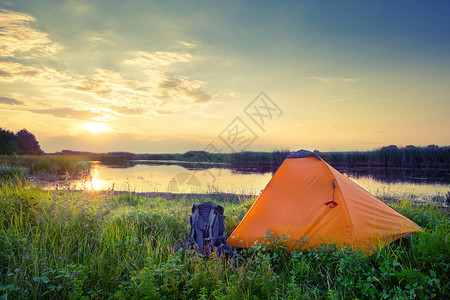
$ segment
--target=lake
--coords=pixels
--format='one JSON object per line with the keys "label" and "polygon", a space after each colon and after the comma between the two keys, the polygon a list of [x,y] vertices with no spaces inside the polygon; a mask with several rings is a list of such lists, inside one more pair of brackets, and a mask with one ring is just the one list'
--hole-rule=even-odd
{"label": "lake", "polygon": [[[263,170],[255,168],[228,168],[224,165],[210,164],[195,164],[184,162],[138,161],[132,161],[126,166],[118,166],[104,165],[99,162],[91,162],[91,169],[88,175],[81,179],[77,179],[46,181],[39,180],[34,182],[45,188],[56,189],[65,189],[69,188],[80,190],[105,190],[126,191],[143,193],[148,192],[197,193],[229,193],[257,195],[263,190],[272,177],[275,170]],[[424,198],[437,195],[446,195],[450,190],[450,177],[449,170],[438,170],[428,169],[424,170],[404,169],[372,168],[357,168],[339,167],[337,169],[368,191],[376,195],[409,194],[418,195]]]}

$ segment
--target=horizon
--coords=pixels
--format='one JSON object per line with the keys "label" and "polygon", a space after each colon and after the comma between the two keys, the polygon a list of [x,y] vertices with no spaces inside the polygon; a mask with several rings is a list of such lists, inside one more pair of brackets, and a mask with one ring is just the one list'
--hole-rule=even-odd
{"label": "horizon", "polygon": [[[373,152],[386,148],[393,146],[397,147],[397,149],[401,150],[411,146],[417,148],[423,149],[431,146],[435,146],[439,148],[439,149],[443,148],[450,147],[450,146],[439,146],[432,144],[425,146],[406,145],[408,146],[386,145],[378,148],[366,150],[351,150],[345,151],[343,150],[323,151],[316,149],[312,150],[306,149],[276,149],[269,151],[249,151],[247,152],[264,153],[270,153],[278,151],[284,152],[288,152],[292,153],[297,151],[304,150],[312,152],[326,153],[341,152],[345,153],[358,152]],[[97,154],[112,155],[119,154],[150,155],[159,155],[184,154],[190,152],[201,152],[205,150],[190,150],[183,152],[153,152],[155,153],[148,152],[146,153],[142,152],[138,153],[134,152],[119,151],[101,152],[80,151],[78,150],[63,149],[63,150],[57,152],[45,153],[47,155],[55,155],[62,154],[64,151],[76,153]],[[210,152],[206,151],[207,153],[214,154],[231,154],[235,152]]]}
{"label": "horizon", "polygon": [[190,4],[180,1],[165,3],[153,1],[135,1],[131,3],[116,1],[0,1],[0,128],[16,132],[24,128],[34,134],[44,152],[53,153],[65,150],[105,153],[109,152],[152,153],[184,153],[188,151],[229,152],[241,151],[270,152],[279,149],[321,151],[372,151],[388,145],[425,147],[429,145],[450,146],[450,84],[450,23],[448,17],[450,3],[443,1],[428,3],[419,1],[333,2],[288,1],[281,3],[265,3],[250,1],[228,3],[195,1]]}

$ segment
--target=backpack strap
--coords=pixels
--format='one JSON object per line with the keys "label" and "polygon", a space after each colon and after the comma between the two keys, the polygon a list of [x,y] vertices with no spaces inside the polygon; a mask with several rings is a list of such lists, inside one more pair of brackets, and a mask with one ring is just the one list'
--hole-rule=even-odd
{"label": "backpack strap", "polygon": [[[216,230],[218,226],[214,226],[216,225],[217,216],[217,212],[216,210],[217,204],[213,203],[211,203],[211,210],[209,215],[208,234],[208,238],[204,240],[214,240],[217,235],[216,234]],[[218,231],[217,229],[217,233],[218,235]]]}
{"label": "backpack strap", "polygon": [[209,236],[208,240],[211,240],[214,246],[218,246],[221,244],[225,244],[226,246],[226,242],[225,235],[226,235],[225,228],[223,222],[224,218],[223,214],[224,210],[222,206],[218,205],[219,204],[212,203],[212,210],[210,214],[209,223]]}
{"label": "backpack strap", "polygon": [[194,204],[192,208],[193,213],[190,218],[191,228],[189,243],[192,245],[196,244],[199,252],[203,252],[203,248],[204,244],[203,239],[206,225],[201,217],[199,213],[199,205]]}
{"label": "backpack strap", "polygon": [[195,203],[192,208],[192,214],[190,217],[190,223],[191,229],[189,237],[189,243],[191,243],[191,244],[195,242],[195,230],[197,221],[196,219],[198,215],[198,211],[196,208],[197,205]]}

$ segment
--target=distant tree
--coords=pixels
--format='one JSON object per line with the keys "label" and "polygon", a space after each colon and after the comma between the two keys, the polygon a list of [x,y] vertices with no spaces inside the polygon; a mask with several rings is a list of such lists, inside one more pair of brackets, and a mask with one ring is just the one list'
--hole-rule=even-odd
{"label": "distant tree", "polygon": [[210,161],[209,153],[205,151],[189,151],[181,155],[181,159],[183,160],[192,161]]}
{"label": "distant tree", "polygon": [[40,155],[44,154],[39,145],[39,144],[34,135],[25,129],[22,129],[16,133],[16,138],[17,144],[19,148],[20,154],[39,155]]}
{"label": "distant tree", "polygon": [[13,132],[0,128],[0,154],[11,154],[18,153],[19,151],[19,147],[16,140],[16,137]]}

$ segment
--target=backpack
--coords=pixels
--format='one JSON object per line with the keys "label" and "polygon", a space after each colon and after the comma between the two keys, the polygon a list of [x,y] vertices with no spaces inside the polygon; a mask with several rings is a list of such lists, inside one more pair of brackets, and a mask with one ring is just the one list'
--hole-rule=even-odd
{"label": "backpack", "polygon": [[194,204],[192,208],[192,214],[190,217],[190,224],[191,228],[187,248],[190,249],[194,249],[199,253],[207,255],[207,256],[214,251],[219,255],[225,254],[228,258],[233,252],[231,247],[227,246],[225,223],[224,208],[221,206],[212,202],[205,202],[200,204]]}

